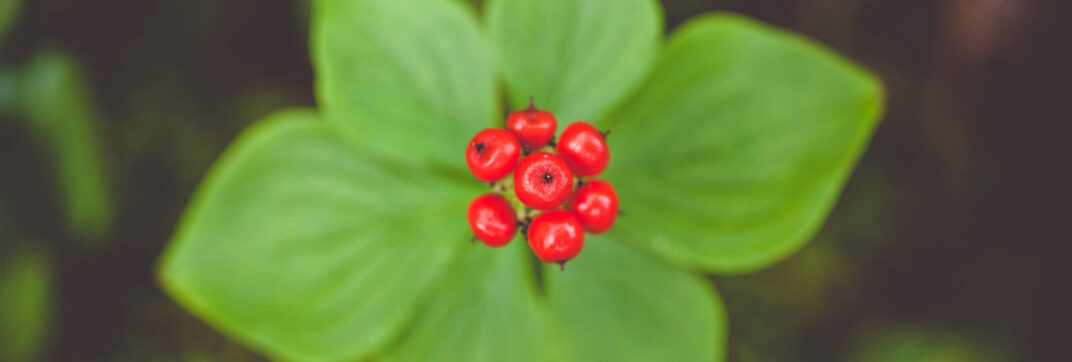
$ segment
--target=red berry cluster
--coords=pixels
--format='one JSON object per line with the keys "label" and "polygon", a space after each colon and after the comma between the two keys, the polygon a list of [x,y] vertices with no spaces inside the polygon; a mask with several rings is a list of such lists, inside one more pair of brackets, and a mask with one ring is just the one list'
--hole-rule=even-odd
{"label": "red berry cluster", "polygon": [[[505,129],[491,128],[480,131],[469,143],[466,152],[466,161],[471,172],[479,179],[490,183],[495,191],[478,197],[468,206],[468,221],[477,239],[492,247],[500,247],[509,242],[520,227],[533,251],[541,261],[562,264],[579,254],[583,246],[585,232],[600,234],[610,229],[619,213],[617,195],[612,185],[604,180],[593,179],[605,169],[609,160],[609,150],[605,141],[605,135],[584,121],[578,121],[566,127],[556,145],[553,140],[557,127],[556,117],[550,112],[538,109],[530,102],[529,108],[512,112],[507,116]],[[508,199],[510,187],[516,197],[515,203]],[[502,181],[513,173],[513,182]],[[531,215],[526,208],[533,209]]]}

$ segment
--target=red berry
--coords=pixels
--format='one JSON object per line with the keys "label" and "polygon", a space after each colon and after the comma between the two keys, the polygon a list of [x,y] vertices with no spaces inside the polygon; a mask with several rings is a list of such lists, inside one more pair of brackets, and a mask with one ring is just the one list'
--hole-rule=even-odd
{"label": "red berry", "polygon": [[603,135],[594,127],[583,121],[578,121],[568,126],[563,132],[557,144],[557,152],[572,168],[573,172],[581,176],[595,176],[602,172],[606,167],[609,161],[609,151]]}
{"label": "red berry", "polygon": [[517,225],[517,218],[514,210],[509,203],[500,193],[489,193],[480,196],[473,200],[468,209],[467,215],[469,224],[475,236],[491,247],[500,247],[508,243],[515,236]]}
{"label": "red berry", "polygon": [[539,259],[545,262],[562,264],[578,255],[584,245],[584,231],[576,216],[566,210],[554,210],[540,214],[533,220],[527,231],[527,238],[530,246]]}
{"label": "red berry", "polygon": [[557,128],[557,121],[552,113],[547,111],[535,108],[533,102],[530,97],[530,104],[527,109],[514,111],[510,113],[506,120],[506,128],[514,134],[525,148],[529,150],[536,150],[542,148],[552,139]]}
{"label": "red berry", "polygon": [[547,210],[557,208],[567,200],[572,190],[573,182],[573,175],[565,161],[553,154],[545,152],[535,152],[521,161],[514,176],[514,189],[519,200],[530,207],[541,210]]}
{"label": "red berry", "polygon": [[596,234],[602,233],[612,228],[618,213],[618,198],[615,190],[609,182],[601,180],[587,181],[574,192],[567,205],[567,209],[575,214],[586,231]]}
{"label": "red berry", "polygon": [[500,180],[509,174],[517,163],[521,153],[520,145],[516,137],[506,130],[494,128],[479,131],[470,142],[466,151],[466,161],[471,172],[479,179],[490,182]]}

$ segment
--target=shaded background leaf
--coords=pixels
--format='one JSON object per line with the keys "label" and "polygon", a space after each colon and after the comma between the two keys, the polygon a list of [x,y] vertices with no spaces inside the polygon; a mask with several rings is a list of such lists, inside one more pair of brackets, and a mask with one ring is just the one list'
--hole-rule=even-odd
{"label": "shaded background leaf", "polygon": [[21,0],[4,0],[0,2],[0,43],[1,45],[6,34],[15,22],[21,6]]}
{"label": "shaded background leaf", "polygon": [[860,341],[855,352],[846,357],[854,361],[869,362],[896,362],[919,361],[948,362],[988,362],[1010,360],[1007,354],[994,344],[989,344],[971,333],[925,323],[911,324],[903,322],[899,324],[885,323],[874,326],[860,334]]}
{"label": "shaded background leaf", "polygon": [[100,127],[100,115],[89,93],[89,88],[78,65],[65,54],[52,50],[39,52],[28,64],[16,86],[20,108],[16,110],[30,124],[29,128],[40,141],[55,166],[54,173],[71,231],[87,242],[101,241],[108,232],[115,214],[111,185],[111,172],[107,164]]}
{"label": "shaded background leaf", "polygon": [[0,255],[0,361],[29,361],[38,359],[46,346],[46,339],[52,318],[53,294],[53,266],[49,256],[39,247],[25,246]]}

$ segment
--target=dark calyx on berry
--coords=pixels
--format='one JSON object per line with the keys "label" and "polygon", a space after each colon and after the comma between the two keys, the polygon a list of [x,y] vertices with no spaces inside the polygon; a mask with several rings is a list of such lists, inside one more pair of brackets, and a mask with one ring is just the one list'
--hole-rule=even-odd
{"label": "dark calyx on berry", "polygon": [[527,206],[540,210],[547,210],[557,208],[568,199],[573,187],[573,175],[568,165],[558,156],[545,152],[536,152],[525,157],[518,166],[514,176],[514,189],[519,200]]}
{"label": "dark calyx on berry", "polygon": [[491,182],[499,180],[510,174],[520,158],[521,148],[517,138],[512,134],[503,129],[492,128],[481,131],[471,140],[466,151],[466,160],[468,168],[480,180]]}

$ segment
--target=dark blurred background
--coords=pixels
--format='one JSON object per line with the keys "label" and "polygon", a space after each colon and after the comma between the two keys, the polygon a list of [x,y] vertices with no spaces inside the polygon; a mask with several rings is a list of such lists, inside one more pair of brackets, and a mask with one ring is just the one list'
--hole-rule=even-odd
{"label": "dark blurred background", "polygon": [[[867,152],[827,224],[809,246],[773,267],[749,276],[712,276],[726,303],[731,321],[729,361],[1069,361],[1072,262],[1067,262],[1069,186],[1068,111],[1072,2],[1031,0],[744,0],[664,1],[668,32],[693,15],[718,10],[736,11],[815,38],[878,73],[887,87],[887,112]],[[214,159],[243,127],[278,108],[314,105],[313,76],[307,49],[307,5],[304,1],[24,0],[19,18],[0,47],[0,64],[18,67],[42,49],[60,49],[80,64],[99,112],[101,136],[114,190],[115,216],[113,226],[100,243],[84,243],[65,226],[48,152],[28,127],[9,119],[0,122],[0,254],[20,243],[38,243],[49,252],[54,269],[53,315],[42,354],[45,360],[258,360],[262,358],[217,333],[170,301],[155,283],[153,267],[193,190]]]}

